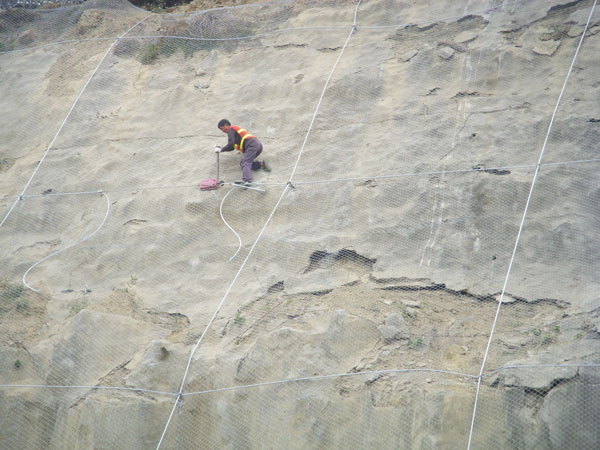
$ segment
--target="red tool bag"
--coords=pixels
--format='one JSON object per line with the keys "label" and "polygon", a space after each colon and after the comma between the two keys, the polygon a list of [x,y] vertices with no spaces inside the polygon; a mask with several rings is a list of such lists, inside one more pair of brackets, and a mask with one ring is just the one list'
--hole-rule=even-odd
{"label": "red tool bag", "polygon": [[220,185],[219,181],[215,178],[210,178],[200,182],[199,186],[200,190],[212,190],[217,189]]}
{"label": "red tool bag", "polygon": [[216,153],[216,178],[211,178],[201,181],[199,185],[199,189],[202,190],[212,190],[216,189],[223,184],[218,180],[219,176],[219,153]]}

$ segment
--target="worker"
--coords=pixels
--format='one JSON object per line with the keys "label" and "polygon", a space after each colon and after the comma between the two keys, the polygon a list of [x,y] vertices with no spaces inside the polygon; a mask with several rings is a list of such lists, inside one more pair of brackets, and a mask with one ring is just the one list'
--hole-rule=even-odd
{"label": "worker", "polygon": [[242,181],[237,181],[234,183],[247,186],[251,184],[253,180],[253,176],[252,171],[262,169],[270,173],[271,169],[266,160],[258,161],[254,160],[262,153],[263,146],[260,141],[246,130],[231,124],[228,119],[223,119],[218,122],[218,128],[228,135],[228,143],[222,147],[215,147],[216,153],[238,150],[242,153],[242,160],[239,162],[242,169]]}

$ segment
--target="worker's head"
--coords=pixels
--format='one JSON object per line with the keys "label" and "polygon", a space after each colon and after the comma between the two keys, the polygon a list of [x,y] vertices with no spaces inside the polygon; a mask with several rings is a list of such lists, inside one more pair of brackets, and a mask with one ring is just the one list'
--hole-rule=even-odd
{"label": "worker's head", "polygon": [[226,119],[223,119],[218,122],[218,128],[225,133],[228,133],[231,127],[231,123]]}

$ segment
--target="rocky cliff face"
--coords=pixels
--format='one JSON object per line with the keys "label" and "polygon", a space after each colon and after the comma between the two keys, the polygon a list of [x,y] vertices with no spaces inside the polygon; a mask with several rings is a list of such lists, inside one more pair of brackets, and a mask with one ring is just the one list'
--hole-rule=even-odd
{"label": "rocky cliff face", "polygon": [[[150,448],[317,448],[346,447],[393,448],[594,448],[598,440],[598,238],[600,186],[595,174],[600,133],[600,86],[597,75],[600,13],[592,1],[471,2],[351,2],[334,1],[262,3],[244,7],[166,15],[149,14],[126,3],[93,2],[52,10],[0,10],[0,103],[4,110],[0,159],[1,263],[0,447],[7,448]],[[214,145],[226,143],[215,123],[225,116],[260,138],[273,172],[255,172],[256,190],[243,191],[228,184],[214,191],[198,191],[197,183],[215,174]],[[220,178],[227,183],[240,178],[239,154],[220,155]]]}

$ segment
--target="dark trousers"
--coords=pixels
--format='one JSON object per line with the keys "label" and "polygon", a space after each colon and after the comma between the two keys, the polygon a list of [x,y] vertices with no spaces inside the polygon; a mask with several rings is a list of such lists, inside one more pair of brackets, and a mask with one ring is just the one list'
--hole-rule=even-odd
{"label": "dark trousers", "polygon": [[248,141],[246,141],[243,156],[240,165],[242,169],[243,181],[252,182],[253,178],[252,169],[256,170],[260,167],[260,163],[254,160],[262,153],[263,147],[262,143],[256,138],[252,138]]}

